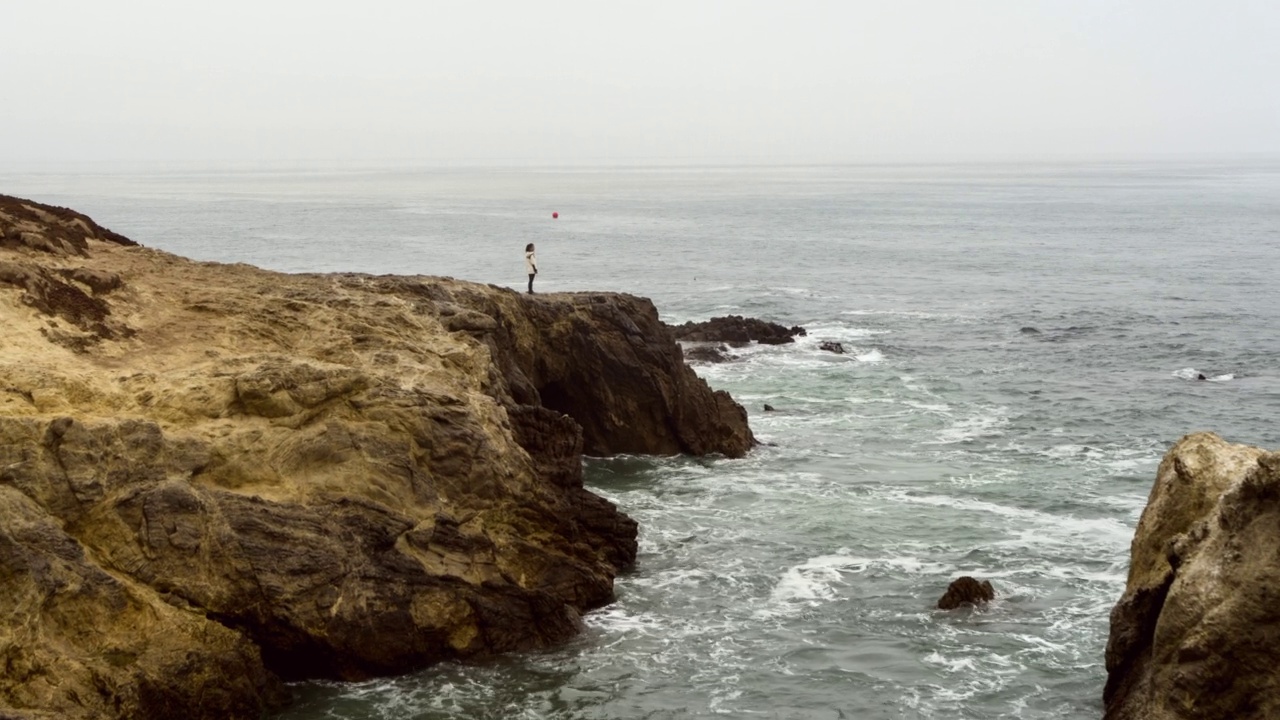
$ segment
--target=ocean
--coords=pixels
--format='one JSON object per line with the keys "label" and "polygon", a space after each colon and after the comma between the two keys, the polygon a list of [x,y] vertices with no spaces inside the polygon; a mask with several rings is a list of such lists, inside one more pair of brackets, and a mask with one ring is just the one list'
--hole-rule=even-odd
{"label": "ocean", "polygon": [[[640,522],[639,564],[617,580],[617,603],[586,616],[586,632],[562,648],[475,664],[447,664],[387,680],[296,685],[297,702],[277,720],[525,718],[609,720],[703,718],[1100,718],[1109,610],[1123,592],[1131,538],[1164,450],[1188,431],[1214,430],[1229,440],[1280,449],[1280,161],[1086,164],[992,164],[817,167],[692,167],[198,170],[0,173],[0,192],[73,208],[143,244],[202,260],[248,263],[287,272],[436,274],[523,289],[525,243],[538,246],[538,292],[611,290],[649,296],[669,323],[739,313],[808,329],[795,345],[736,348],[736,361],[696,368],[714,388],[727,390],[746,407],[761,446],[744,459],[616,457],[586,460],[587,483]],[[992,581],[998,598],[985,609],[944,612],[932,608],[951,580],[965,574]],[[845,355],[819,350],[821,341],[840,342]]]}

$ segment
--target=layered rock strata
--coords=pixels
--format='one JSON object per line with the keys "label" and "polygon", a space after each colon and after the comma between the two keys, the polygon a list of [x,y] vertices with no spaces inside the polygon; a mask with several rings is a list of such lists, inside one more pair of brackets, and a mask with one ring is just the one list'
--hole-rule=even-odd
{"label": "layered rock strata", "polygon": [[1280,512],[1280,454],[1227,442],[1213,434],[1199,433],[1184,437],[1165,455],[1132,544],[1130,570],[1125,593],[1112,612],[1110,636],[1106,651],[1107,681],[1104,694],[1107,720],[1160,720],[1280,718]]}
{"label": "layered rock strata", "polygon": [[353,679],[408,670],[431,662],[549,646],[577,633],[580,613],[611,601],[615,575],[635,562],[636,523],[582,486],[582,453],[746,453],[754,443],[742,407],[696,378],[647,299],[611,294],[522,295],[509,290],[440,278],[278,274],[242,265],[197,263],[136,245],[71,211],[0,196],[0,636],[0,717],[256,717],[282,700],[280,680],[316,677]]}

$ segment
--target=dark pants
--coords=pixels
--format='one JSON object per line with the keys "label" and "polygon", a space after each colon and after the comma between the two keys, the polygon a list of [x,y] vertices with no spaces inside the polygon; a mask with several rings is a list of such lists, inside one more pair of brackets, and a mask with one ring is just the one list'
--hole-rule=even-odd
{"label": "dark pants", "polygon": [[533,282],[536,274],[528,274],[528,292],[533,294]]}

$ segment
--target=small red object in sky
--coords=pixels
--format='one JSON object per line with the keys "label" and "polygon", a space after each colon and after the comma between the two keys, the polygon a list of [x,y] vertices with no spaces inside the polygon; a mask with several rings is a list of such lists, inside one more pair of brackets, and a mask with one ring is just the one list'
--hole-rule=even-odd
{"label": "small red object in sky", "polygon": [[553,211],[552,216],[553,219],[558,219],[559,214],[558,213]]}

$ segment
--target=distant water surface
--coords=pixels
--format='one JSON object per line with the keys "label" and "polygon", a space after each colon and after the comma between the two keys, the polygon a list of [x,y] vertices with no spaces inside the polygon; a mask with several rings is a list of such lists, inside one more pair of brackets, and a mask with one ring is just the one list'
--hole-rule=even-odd
{"label": "distant water surface", "polygon": [[[73,208],[146,245],[199,259],[249,263],[288,272],[422,273],[523,287],[523,244],[537,243],[540,291],[613,289],[651,297],[670,322],[736,313],[806,326],[810,334],[794,345],[743,349],[735,363],[698,368],[705,379],[742,401],[764,446],[742,460],[626,457],[588,460],[588,483],[642,523],[638,568],[618,580],[618,602],[587,617],[587,633],[561,649],[475,665],[445,665],[394,679],[355,684],[304,683],[287,720],[497,718],[1099,718],[1109,610],[1123,590],[1130,541],[1163,451],[1187,431],[1212,428],[1231,440],[1280,449],[1280,163],[1149,164],[547,170],[198,172],[0,175],[0,191]],[[945,613],[930,609],[952,579],[965,573],[992,580],[1000,597],[986,610]],[[818,350],[824,339],[844,344],[844,356]]]}

